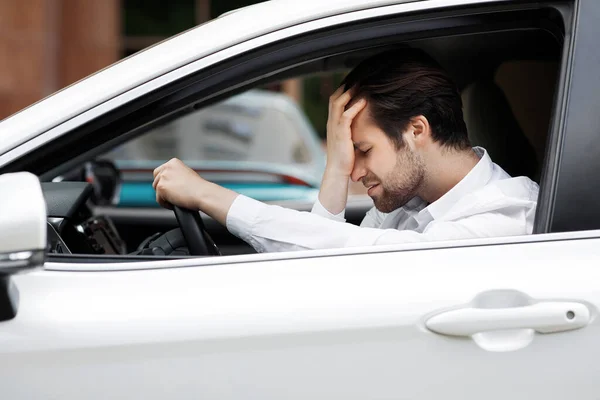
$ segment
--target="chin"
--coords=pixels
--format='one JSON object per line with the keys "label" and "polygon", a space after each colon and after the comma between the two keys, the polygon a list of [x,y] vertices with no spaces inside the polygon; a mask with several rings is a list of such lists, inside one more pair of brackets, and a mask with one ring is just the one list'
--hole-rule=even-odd
{"label": "chin", "polygon": [[382,213],[387,214],[392,212],[396,210],[398,208],[391,208],[381,207],[375,206],[376,209]]}
{"label": "chin", "polygon": [[374,203],[375,208],[379,211],[383,213],[389,213],[394,211],[404,206],[411,198],[402,198],[402,200],[398,201],[399,199],[395,198],[395,199],[386,198],[385,196],[371,196]]}
{"label": "chin", "polygon": [[383,203],[379,202],[375,199],[373,199],[375,208],[379,211],[383,213],[389,213],[401,207],[402,206],[396,207],[391,204],[387,203]]}

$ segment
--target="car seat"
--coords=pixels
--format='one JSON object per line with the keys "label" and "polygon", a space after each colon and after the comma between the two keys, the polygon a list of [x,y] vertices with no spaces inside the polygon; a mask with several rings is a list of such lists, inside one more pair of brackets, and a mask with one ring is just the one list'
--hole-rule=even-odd
{"label": "car seat", "polygon": [[533,147],[523,132],[511,109],[507,99],[500,87],[491,78],[476,81],[467,86],[462,93],[464,119],[467,127],[471,145],[484,147],[488,152],[492,160],[499,165],[512,176],[527,176],[534,180],[538,180],[539,164]]}

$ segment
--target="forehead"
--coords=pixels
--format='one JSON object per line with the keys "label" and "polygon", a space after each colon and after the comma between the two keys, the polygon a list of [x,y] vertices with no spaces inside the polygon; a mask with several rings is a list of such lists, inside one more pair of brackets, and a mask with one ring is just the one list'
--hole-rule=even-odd
{"label": "forehead", "polygon": [[363,142],[371,140],[375,140],[379,135],[379,134],[383,134],[383,131],[376,125],[371,117],[368,103],[354,118],[351,125],[352,136],[353,142]]}

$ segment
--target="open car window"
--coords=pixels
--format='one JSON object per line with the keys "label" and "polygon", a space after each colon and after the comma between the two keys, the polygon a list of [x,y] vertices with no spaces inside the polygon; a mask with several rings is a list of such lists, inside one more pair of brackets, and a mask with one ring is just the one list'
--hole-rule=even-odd
{"label": "open car window", "polygon": [[284,94],[260,89],[254,89],[176,119],[156,128],[104,155],[124,168],[133,168],[144,166],[150,162],[164,161],[176,157],[189,162],[204,161],[243,162],[277,164],[299,167],[308,171],[317,170],[323,165],[323,153],[318,135],[301,108],[295,100]]}
{"label": "open car window", "polygon": [[[284,92],[273,90],[282,88],[280,82],[271,83],[267,88],[250,89],[203,108],[170,119],[96,159],[113,162],[121,175],[123,182],[120,195],[114,205],[122,207],[157,207],[151,185],[153,169],[172,158],[178,158],[210,180],[261,201],[277,201],[286,200],[310,202],[315,200],[326,162],[324,148],[324,121],[326,117],[327,97],[320,86],[331,81],[331,75],[299,77],[293,81],[301,90],[300,98],[294,98]],[[303,92],[310,96],[316,85],[320,95],[316,102],[314,96],[306,98]]]}
{"label": "open car window", "polygon": [[[304,211],[316,198],[325,160],[322,144],[323,133],[313,126],[306,114],[306,104],[296,103],[284,94],[265,90],[261,85],[276,83],[282,78],[277,74],[269,81],[272,70],[265,64],[253,85],[251,77],[238,75],[228,83],[220,85],[217,101],[198,102],[199,94],[190,92],[189,104],[178,103],[179,110],[170,110],[158,124],[148,124],[152,128],[97,158],[112,161],[121,175],[123,184],[115,208],[94,207],[94,214],[108,216],[126,245],[127,252],[132,253],[153,234],[176,228],[177,224],[171,212],[158,208],[154,191],[151,186],[153,169],[172,157],[179,157],[209,180],[263,201],[300,200],[303,205],[291,204],[287,206]],[[539,182],[544,163],[545,148],[553,103],[536,101],[535,94],[552,99],[555,89],[562,43],[547,31],[534,29],[487,32],[472,32],[466,35],[440,35],[409,41],[398,40],[385,46],[407,45],[421,48],[436,58],[455,80],[463,96],[465,117],[473,145],[486,148],[494,161],[514,176],[525,175]],[[374,42],[363,48],[321,55],[305,65],[291,63],[281,74],[286,79],[306,76],[307,72],[317,75],[335,72],[351,67],[364,58],[382,50],[382,45]],[[226,228],[207,221],[207,227],[225,255],[254,252],[249,246],[229,233]],[[524,72],[532,62],[553,69],[545,83],[546,91],[522,88],[530,81]],[[352,210],[346,214],[346,221],[358,225],[372,204],[364,203],[354,215]],[[528,99],[511,89],[511,83],[523,82],[517,89],[527,92]],[[534,113],[528,108],[536,104],[544,104],[543,110]],[[246,79],[243,91],[236,79]],[[177,112],[185,109],[189,111],[184,116]],[[210,99],[210,90],[201,94]],[[326,112],[326,102],[321,109]]]}

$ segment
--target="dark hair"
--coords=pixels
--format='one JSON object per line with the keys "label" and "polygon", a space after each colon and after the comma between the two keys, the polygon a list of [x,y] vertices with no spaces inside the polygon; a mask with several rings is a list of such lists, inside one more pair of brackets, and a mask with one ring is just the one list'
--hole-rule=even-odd
{"label": "dark hair", "polygon": [[437,62],[421,50],[409,48],[403,48],[383,52],[362,61],[346,76],[342,83],[346,89],[354,88],[353,99],[366,98],[370,115],[376,125],[386,133],[399,149],[403,144],[401,133],[408,125],[412,117],[422,115],[426,117],[431,127],[433,140],[438,141],[443,145],[456,149],[464,149],[470,147],[466,126],[463,118],[461,97],[455,84]]}

